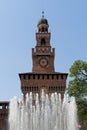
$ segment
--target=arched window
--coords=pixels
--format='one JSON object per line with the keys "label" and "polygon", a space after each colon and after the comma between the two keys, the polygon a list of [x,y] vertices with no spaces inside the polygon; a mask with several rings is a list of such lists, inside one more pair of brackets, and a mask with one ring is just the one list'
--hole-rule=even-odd
{"label": "arched window", "polygon": [[41,45],[46,45],[46,42],[44,38],[42,38],[41,41]]}
{"label": "arched window", "polygon": [[46,27],[46,32],[48,32],[48,29]]}
{"label": "arched window", "polygon": [[44,27],[42,27],[42,32],[44,32]]}

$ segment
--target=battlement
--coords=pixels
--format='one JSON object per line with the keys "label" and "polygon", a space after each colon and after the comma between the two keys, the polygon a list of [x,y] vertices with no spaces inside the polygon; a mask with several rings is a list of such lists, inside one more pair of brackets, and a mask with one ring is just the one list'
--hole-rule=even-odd
{"label": "battlement", "polygon": [[64,91],[65,93],[66,83],[66,79],[68,74],[66,73],[23,73],[19,74],[19,75],[21,82],[21,89],[24,95],[25,94],[28,92],[29,94],[29,92],[38,93],[40,94],[41,90],[44,89],[46,93],[50,94],[54,92],[61,93],[63,99]]}
{"label": "battlement", "polygon": [[0,119],[7,119],[8,117],[9,106],[9,102],[7,101],[3,101],[5,102],[1,101],[0,104]]}
{"label": "battlement", "polygon": [[33,57],[35,55],[54,55],[55,51],[55,48],[43,47],[44,48],[40,47],[39,47],[37,48],[32,48],[32,53]]}

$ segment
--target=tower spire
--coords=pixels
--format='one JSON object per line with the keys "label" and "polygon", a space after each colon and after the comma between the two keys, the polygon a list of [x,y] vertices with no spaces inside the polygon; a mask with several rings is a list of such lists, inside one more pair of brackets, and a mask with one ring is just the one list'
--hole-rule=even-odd
{"label": "tower spire", "polygon": [[44,18],[44,11],[42,11],[42,18]]}

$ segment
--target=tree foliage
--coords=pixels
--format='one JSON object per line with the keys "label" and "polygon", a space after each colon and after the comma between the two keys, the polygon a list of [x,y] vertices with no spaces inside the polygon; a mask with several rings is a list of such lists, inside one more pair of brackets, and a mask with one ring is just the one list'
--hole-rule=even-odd
{"label": "tree foliage", "polygon": [[74,96],[76,99],[76,101],[78,109],[78,113],[80,120],[85,121],[87,121],[87,62],[80,60],[76,60],[73,64],[70,69],[70,73],[69,76],[70,76],[72,80],[69,81],[69,83],[67,91],[70,96]]}

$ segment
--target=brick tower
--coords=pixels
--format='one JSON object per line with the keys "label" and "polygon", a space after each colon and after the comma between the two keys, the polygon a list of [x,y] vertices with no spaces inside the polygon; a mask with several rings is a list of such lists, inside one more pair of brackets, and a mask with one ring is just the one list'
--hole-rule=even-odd
{"label": "brick tower", "polygon": [[55,72],[54,65],[55,49],[51,47],[50,41],[51,35],[49,31],[48,32],[49,25],[47,19],[43,18],[45,17],[43,15],[42,17],[38,23],[37,28],[38,26],[38,32],[36,34],[36,44],[35,48],[32,48],[32,62],[33,60],[32,72],[26,73],[20,73],[19,75],[21,83],[21,89],[23,94],[25,95],[27,93],[32,92],[33,94],[35,93],[39,93],[40,96],[40,94],[42,89],[44,89],[44,91],[50,95],[51,93],[56,92],[61,93],[62,97],[63,98],[66,86],[66,79],[68,74],[66,73]]}
{"label": "brick tower", "polygon": [[[39,96],[43,88],[44,90],[44,91],[50,95],[54,92],[61,93],[62,98],[63,98],[66,86],[66,82],[67,76],[69,74],[65,73],[55,72],[54,65],[55,49],[51,47],[50,41],[51,35],[49,31],[48,32],[49,25],[47,19],[43,18],[45,17],[43,15],[42,17],[38,23],[37,28],[38,26],[38,32],[36,34],[36,44],[35,48],[32,49],[32,59],[33,63],[32,68],[32,72],[24,73],[20,73],[19,75],[21,83],[21,90],[25,97],[26,92],[27,93],[33,92],[33,95],[38,92]],[[7,101],[1,101],[0,104],[0,130],[8,130],[8,118],[9,106],[9,102]]]}

